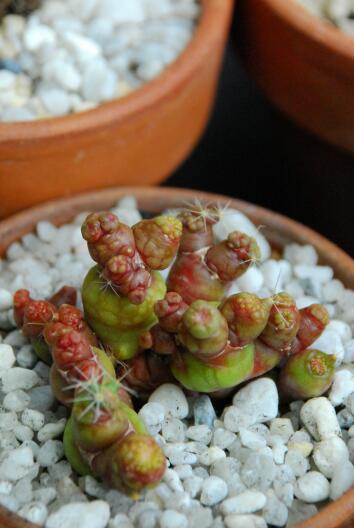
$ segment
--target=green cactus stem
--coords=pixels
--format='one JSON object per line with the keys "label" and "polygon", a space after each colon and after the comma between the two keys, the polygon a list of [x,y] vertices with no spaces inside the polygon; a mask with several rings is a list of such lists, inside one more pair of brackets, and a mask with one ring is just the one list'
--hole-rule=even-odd
{"label": "green cactus stem", "polygon": [[335,356],[326,354],[320,351],[312,349],[307,349],[290,356],[281,370],[278,382],[281,393],[285,398],[294,400],[311,398],[320,396],[326,392],[332,383],[335,370]]}
{"label": "green cactus stem", "polygon": [[102,279],[99,267],[94,267],[88,273],[83,283],[82,292],[86,320],[99,338],[105,343],[119,360],[127,360],[137,354],[140,349],[139,340],[140,336],[151,328],[158,321],[153,309],[155,302],[165,297],[166,288],[163,280],[159,272],[152,272],[152,282],[144,302],[138,305],[134,305],[126,297],[117,295]]}
{"label": "green cactus stem", "polygon": [[213,360],[207,363],[189,352],[183,352],[172,359],[171,370],[175,378],[186,388],[193,391],[210,393],[236,386],[250,377],[253,371],[254,365],[254,344],[250,344],[240,348],[227,347],[224,353]]}

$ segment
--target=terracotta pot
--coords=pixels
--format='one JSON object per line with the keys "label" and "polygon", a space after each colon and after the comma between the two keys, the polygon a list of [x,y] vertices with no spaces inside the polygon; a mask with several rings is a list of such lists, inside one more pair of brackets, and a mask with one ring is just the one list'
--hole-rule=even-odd
{"label": "terracotta pot", "polygon": [[30,122],[0,124],[0,218],[34,204],[53,198],[114,185],[148,185],[157,183],[167,177],[188,155],[204,130],[214,98],[223,53],[233,9],[234,0],[202,0],[203,12],[192,40],[181,56],[158,77],[126,97],[104,104],[93,110],[64,117]]}
{"label": "terracotta pot", "polygon": [[[310,229],[284,216],[246,202],[228,198],[224,196],[196,191],[168,188],[139,188],[113,188],[92,193],[82,194],[68,199],[57,200],[28,210],[0,222],[0,257],[11,243],[32,230],[39,220],[48,220],[58,225],[67,222],[80,212],[105,209],[113,206],[118,199],[125,195],[132,194],[136,196],[141,210],[156,213],[168,207],[178,206],[197,197],[208,202],[215,201],[223,205],[229,204],[247,214],[254,223],[264,226],[263,231],[273,246],[279,248],[288,242],[293,241],[303,244],[309,243],[315,247],[323,264],[327,264],[333,267],[336,277],[342,280],[347,287],[354,288],[354,260],[332,243]],[[350,528],[354,526],[354,487],[338,500],[323,509],[319,514],[293,528]],[[33,524],[27,523],[4,508],[0,506],[0,528],[36,528]]]}
{"label": "terracotta pot", "polygon": [[239,4],[236,38],[243,59],[248,70],[265,93],[276,105],[298,123],[331,143],[350,150],[354,153],[354,99],[353,95],[354,77],[354,39],[339,30],[327,22],[313,15],[295,0],[241,0]]}

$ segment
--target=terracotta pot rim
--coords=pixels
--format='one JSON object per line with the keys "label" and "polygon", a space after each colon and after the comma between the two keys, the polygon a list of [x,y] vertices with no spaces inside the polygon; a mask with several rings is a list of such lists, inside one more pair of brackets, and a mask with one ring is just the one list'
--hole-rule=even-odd
{"label": "terracotta pot rim", "polygon": [[334,53],[345,56],[349,60],[354,61],[354,38],[343,32],[329,22],[318,17],[301,4],[296,0],[259,0],[270,7],[276,14],[287,22],[290,26],[295,26],[300,33],[305,33],[309,39],[330,50]]}
{"label": "terracotta pot rim", "polygon": [[[168,187],[114,187],[97,191],[82,193],[71,197],[53,200],[18,213],[0,222],[0,255],[10,243],[20,238],[23,234],[31,231],[36,223],[41,219],[56,220],[60,224],[75,216],[79,211],[88,210],[93,201],[99,207],[107,207],[114,204],[120,197],[130,194],[136,196],[138,200],[149,202],[152,206],[151,210],[157,211],[162,207],[169,207],[197,197],[207,202],[220,200],[222,204],[228,204],[232,207],[238,207],[246,214],[264,223],[272,230],[285,231],[288,237],[303,243],[310,243],[328,256],[335,268],[348,278],[349,286],[354,287],[354,260],[336,245],[311,229],[283,215],[257,205],[222,195],[204,192],[197,190]],[[354,487],[344,495],[328,505],[316,515],[302,523],[298,524],[293,528],[338,528],[353,518],[354,512]],[[0,520],[5,522],[4,528],[37,528],[37,525],[29,523],[0,506]]]}
{"label": "terracotta pot rim", "polygon": [[30,141],[41,140],[94,129],[105,126],[112,122],[123,121],[138,114],[171,96],[175,91],[179,89],[208,58],[209,53],[213,51],[214,43],[219,39],[221,22],[233,10],[234,0],[202,0],[202,11],[193,35],[188,45],[171,65],[167,66],[161,74],[126,96],[103,103],[91,110],[75,113],[61,117],[56,117],[24,122],[0,124],[0,141]]}

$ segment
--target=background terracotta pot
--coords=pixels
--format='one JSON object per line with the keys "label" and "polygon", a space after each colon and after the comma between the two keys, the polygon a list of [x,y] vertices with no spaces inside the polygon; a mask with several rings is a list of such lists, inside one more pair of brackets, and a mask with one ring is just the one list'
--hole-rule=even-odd
{"label": "background terracotta pot", "polygon": [[237,12],[236,38],[241,55],[247,68],[256,81],[270,99],[293,119],[306,128],[332,143],[350,150],[354,153],[354,39],[309,12],[295,0],[240,0]]}
{"label": "background terracotta pot", "polygon": [[[230,199],[224,196],[196,191],[170,188],[140,188],[118,188],[108,189],[92,193],[82,194],[68,199],[57,200],[28,210],[0,222],[0,258],[11,243],[32,230],[39,220],[48,220],[58,225],[69,221],[79,212],[105,209],[111,207],[124,195],[135,195],[141,210],[156,213],[168,207],[180,206],[184,203],[197,197],[208,202],[213,201],[239,209],[258,225],[264,226],[263,232],[274,247],[280,247],[289,242],[294,241],[303,244],[309,243],[315,247],[323,264],[327,264],[333,267],[336,277],[341,279],[347,287],[354,288],[354,260],[332,243],[310,229],[290,219],[266,209],[235,199]],[[354,487],[338,500],[323,509],[319,514],[293,528],[352,528],[354,524]],[[35,528],[35,526],[24,521],[0,506],[0,528]]]}
{"label": "background terracotta pot", "polygon": [[56,197],[68,195],[82,191],[116,185],[146,185],[156,183],[167,177],[190,152],[199,138],[206,124],[214,97],[223,53],[233,9],[234,0],[202,0],[203,11],[193,38],[181,56],[157,78],[124,98],[104,104],[93,110],[64,117],[23,123],[0,123],[0,218],[34,204]]}

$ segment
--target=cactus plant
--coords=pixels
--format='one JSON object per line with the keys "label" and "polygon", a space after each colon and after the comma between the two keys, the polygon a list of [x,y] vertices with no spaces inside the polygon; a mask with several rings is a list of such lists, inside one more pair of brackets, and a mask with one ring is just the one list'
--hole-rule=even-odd
{"label": "cactus plant", "polygon": [[[127,385],[143,396],[163,383],[175,379],[188,390],[217,395],[279,366],[279,386],[285,398],[307,398],[323,394],[330,386],[334,373],[334,358],[311,348],[330,320],[324,306],[315,304],[299,310],[291,296],[284,291],[263,299],[247,291],[228,296],[229,286],[260,258],[259,246],[251,236],[235,231],[218,244],[213,241],[213,226],[219,219],[218,208],[198,205],[180,213],[178,217],[162,216],[141,221],[132,227],[125,225],[111,212],[92,213],[82,225],[82,234],[96,265],[88,272],[82,287],[84,314],[74,306],[76,299],[75,291],[65,287],[48,300],[33,300],[27,290],[19,290],[14,297],[14,316],[17,324],[32,341],[40,357],[52,363],[50,377],[54,392],[59,401],[73,409],[64,434],[65,455],[79,474],[94,474],[109,485],[133,495],[160,482],[166,464],[162,450],[148,434],[133,408]],[[159,272],[169,267],[166,284]]]}
{"label": "cactus plant", "polygon": [[32,11],[40,6],[42,0],[2,0],[0,4],[0,18],[8,13],[12,13],[20,15],[27,15]]}

